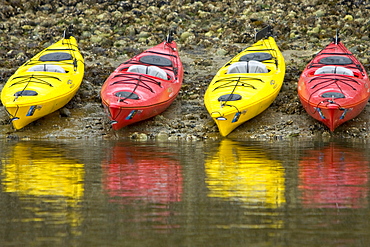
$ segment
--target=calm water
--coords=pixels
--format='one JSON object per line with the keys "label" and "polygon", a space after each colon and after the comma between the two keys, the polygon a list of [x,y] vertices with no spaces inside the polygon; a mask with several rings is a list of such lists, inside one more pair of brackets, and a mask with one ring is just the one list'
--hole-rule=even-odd
{"label": "calm water", "polygon": [[262,142],[236,141],[225,139],[219,142],[173,143],[138,142],[121,141],[116,142],[83,140],[75,141],[0,141],[1,163],[0,222],[0,246],[194,246],[370,246],[369,178],[370,144],[361,142],[327,141],[302,141]]}

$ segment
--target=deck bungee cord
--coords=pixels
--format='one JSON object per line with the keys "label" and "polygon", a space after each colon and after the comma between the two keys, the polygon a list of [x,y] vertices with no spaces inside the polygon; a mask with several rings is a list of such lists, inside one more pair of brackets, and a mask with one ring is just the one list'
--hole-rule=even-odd
{"label": "deck bungee cord", "polygon": [[[326,85],[323,85],[310,94],[310,96],[308,100],[308,104],[310,104],[311,98],[312,97],[318,93],[316,92],[318,92],[325,88],[329,87],[334,84],[335,84],[343,96],[345,98],[343,90],[340,84],[344,84],[352,89],[352,90],[357,91],[357,89],[349,83],[346,82],[353,82],[359,85],[360,85],[360,83],[354,79],[348,77],[344,75],[340,75],[336,74],[335,77],[342,77],[340,78],[333,78],[332,76],[328,76],[322,75],[324,76],[318,76],[310,80],[307,84],[311,83],[312,81],[326,79],[325,81],[322,81],[312,86],[311,89],[313,89],[319,85],[327,83]],[[331,99],[332,104],[335,104],[340,105],[333,100],[335,99]],[[317,107],[322,103],[326,102],[326,100],[319,102],[316,107]],[[316,109],[312,112],[316,114]]]}
{"label": "deck bungee cord", "polygon": [[[336,57],[337,59],[341,59],[340,58],[349,60],[351,61],[345,62],[342,64],[337,64],[333,63],[332,65],[335,65],[351,69],[357,69],[361,72],[363,72],[363,68],[362,67],[356,60],[355,56],[351,53],[346,52],[345,53],[346,49],[343,44],[338,41],[336,42],[338,43],[334,42],[337,46],[331,47],[327,47],[325,48],[317,54],[317,56],[328,55],[332,55]],[[331,65],[328,63],[320,63],[321,59],[317,63],[313,62],[309,65],[308,64],[308,68],[322,67],[324,65]],[[340,52],[324,52],[322,51],[327,50],[330,49],[339,49],[343,51],[344,52],[338,53]]]}
{"label": "deck bungee cord", "polygon": [[345,110],[345,108],[341,107],[342,106],[338,103],[332,100],[328,99],[324,100],[318,103],[316,106],[314,113],[320,108],[319,105],[326,103],[328,103],[324,106],[330,105],[328,104],[332,104],[337,105],[339,110]]}
{"label": "deck bungee cord", "polygon": [[[17,79],[24,78],[23,80],[16,82],[10,85],[9,87],[11,87],[18,84],[33,82],[38,83],[49,85],[50,87],[54,87],[53,86],[51,83],[44,80],[42,79],[53,79],[61,81],[60,78],[54,76],[44,75],[39,75],[35,76],[34,74],[31,75],[19,76],[12,79],[12,80]],[[31,80],[34,79],[36,80]]]}
{"label": "deck bungee cord", "polygon": [[[250,81],[254,81],[265,82],[259,78],[249,77],[227,77],[229,78],[225,78],[215,81],[214,85],[220,82],[224,82],[224,83],[214,88],[212,91],[217,91],[215,90],[220,89],[228,87],[234,87],[233,92],[235,89],[235,87],[239,86],[246,87],[250,87],[254,89],[256,89],[257,88],[253,85],[249,83],[244,81],[245,80]],[[236,84],[230,85],[228,85],[234,82],[236,82]],[[243,79],[243,81],[240,80]],[[239,84],[240,83],[242,84]]]}
{"label": "deck bungee cord", "polygon": [[[77,70],[78,62],[80,62],[84,65],[84,61],[80,59],[76,59],[77,56],[74,54],[79,51],[78,46],[71,43],[70,39],[65,40],[67,39],[63,38],[62,43],[63,45],[67,45],[68,48],[48,49],[44,50],[47,51],[62,51],[60,52],[66,51],[67,54],[71,55],[71,58],[66,60],[71,60],[74,62],[65,62],[65,60],[52,61],[33,60],[31,59],[26,63],[23,65],[26,66],[31,65],[46,64],[46,65],[51,62],[54,64],[59,65],[57,64],[64,65],[73,65],[74,71],[76,72]],[[43,55],[52,54],[54,53],[47,53]],[[75,47],[76,49],[72,48]],[[41,58],[40,56],[39,59]]]}
{"label": "deck bungee cord", "polygon": [[[233,94],[236,88],[237,87],[240,80],[240,77],[239,77],[232,91],[231,92],[227,97],[225,101],[221,101],[220,99],[221,106],[235,106],[233,105],[227,105],[226,103],[231,100],[231,99],[233,96]],[[238,108],[237,111],[239,112]]]}
{"label": "deck bungee cord", "polygon": [[[234,105],[228,104],[226,103],[228,102],[232,99],[234,91],[235,91],[238,86],[247,87],[251,87],[251,88],[256,90],[256,87],[251,84],[244,82],[239,81],[242,79],[253,80],[257,80],[261,82],[263,82],[261,79],[257,78],[252,78],[238,77],[237,79],[231,78],[230,77],[228,78],[221,79],[215,82],[216,83],[221,81],[230,80],[230,82],[226,83],[215,88],[212,90],[214,91],[217,89],[219,89],[227,87],[231,87],[233,86],[233,88],[231,92],[227,97],[225,101],[221,100],[220,101],[221,107],[227,106],[236,108],[237,112],[240,113],[239,109]],[[225,85],[233,82],[236,82],[236,84],[234,85]],[[239,83],[243,83],[241,84],[239,86]]]}
{"label": "deck bungee cord", "polygon": [[[148,76],[141,74],[137,76],[136,75],[124,74],[119,74],[112,77],[115,78],[120,77],[124,77],[125,79],[115,81],[110,84],[110,86],[117,84],[124,84],[135,85],[135,86],[128,95],[124,97],[118,96],[116,95],[118,98],[117,102],[123,102],[127,104],[128,104],[125,100],[130,98],[133,94],[134,95],[137,88],[140,87],[144,88],[148,90],[152,93],[154,94],[155,93],[151,86],[145,82],[154,84],[162,88],[161,83],[158,81]],[[133,79],[136,82],[132,82]],[[146,79],[146,82],[145,81],[144,83],[144,79]]]}
{"label": "deck bungee cord", "polygon": [[312,89],[321,84],[323,84],[327,82],[333,81],[333,82],[329,84],[321,88],[323,88],[327,87],[334,83],[337,84],[338,88],[340,88],[340,86],[336,83],[339,82],[340,82],[350,87],[354,90],[358,90],[346,81],[357,83],[356,84],[360,85],[360,83],[354,79],[346,76],[345,75],[335,74],[334,77],[343,77],[341,78],[333,78],[333,76],[318,76],[312,79],[308,82],[308,84],[312,82],[312,81],[326,79],[325,81],[322,81],[312,86],[311,89]]}
{"label": "deck bungee cord", "polygon": [[[153,89],[149,85],[144,82],[142,78],[147,79],[148,82],[155,84],[160,87],[161,87],[161,83],[156,80],[147,76],[143,75],[135,76],[127,74],[122,74],[114,76],[114,78],[119,77],[126,77],[126,79],[116,81],[110,84],[110,85],[119,84],[128,84],[135,85],[135,86],[132,90],[128,96],[122,97],[115,95],[119,98],[117,102],[123,102],[127,104],[128,104],[125,100],[130,98],[135,92],[138,87],[140,87],[144,88],[148,90],[152,93],[155,93]],[[132,82],[132,80],[134,80],[137,82]]]}
{"label": "deck bungee cord", "polygon": [[[338,66],[340,65],[333,64],[333,66],[337,66],[346,68],[351,69],[357,69],[361,72],[363,72],[363,69],[360,64],[357,63],[353,63],[349,65],[342,65]],[[318,68],[323,67],[323,64],[321,63],[313,63],[309,65],[308,68]],[[328,64],[327,64],[325,65],[330,65]]]}

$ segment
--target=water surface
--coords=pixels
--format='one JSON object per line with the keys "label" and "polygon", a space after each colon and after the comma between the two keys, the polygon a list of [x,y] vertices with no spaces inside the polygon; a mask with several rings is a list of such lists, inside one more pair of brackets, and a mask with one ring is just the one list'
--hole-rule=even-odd
{"label": "water surface", "polygon": [[218,142],[174,142],[166,143],[150,142],[82,140],[46,141],[17,141],[1,140],[0,145],[1,150],[0,235],[0,246],[225,246],[366,246],[370,245],[369,206],[369,155],[370,145],[363,141],[352,142],[340,140],[324,141],[297,141],[261,142],[224,139]]}

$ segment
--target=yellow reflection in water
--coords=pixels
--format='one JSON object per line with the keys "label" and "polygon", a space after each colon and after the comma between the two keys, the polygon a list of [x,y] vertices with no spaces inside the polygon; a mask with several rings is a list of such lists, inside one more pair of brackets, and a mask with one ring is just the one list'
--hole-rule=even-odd
{"label": "yellow reflection in water", "polygon": [[2,161],[3,166],[2,173],[2,187],[4,192],[15,193],[25,205],[23,209],[33,211],[35,218],[30,219],[26,218],[18,220],[23,221],[47,221],[53,224],[68,224],[72,226],[78,226],[80,223],[80,215],[78,204],[84,192],[83,184],[84,176],[84,166],[75,160],[67,157],[63,154],[67,151],[60,147],[50,147],[49,143],[18,142],[12,150]]}
{"label": "yellow reflection in water", "polygon": [[222,198],[229,200],[242,202],[244,206],[260,208],[276,208],[282,206],[285,202],[285,185],[284,170],[281,163],[276,160],[269,159],[266,154],[261,148],[257,147],[241,145],[241,143],[225,139],[220,144],[217,154],[207,157],[205,164],[206,176],[206,181],[209,192],[208,196]]}

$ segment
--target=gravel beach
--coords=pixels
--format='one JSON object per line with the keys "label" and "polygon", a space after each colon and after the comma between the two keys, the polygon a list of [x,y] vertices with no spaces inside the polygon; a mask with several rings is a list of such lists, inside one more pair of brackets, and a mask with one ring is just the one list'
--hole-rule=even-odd
{"label": "gravel beach", "polygon": [[[1,133],[3,137],[14,139],[41,139],[98,138],[117,139],[128,138],[142,140],[152,139],[163,140],[214,140],[221,139],[215,124],[208,114],[203,103],[203,96],[208,84],[221,66],[243,49],[254,43],[254,33],[268,25],[273,26],[274,36],[285,58],[286,64],[286,73],[283,87],[274,103],[263,113],[234,130],[228,138],[248,138],[262,140],[283,140],[291,138],[307,138],[326,137],[366,139],[370,138],[370,105],[356,118],[340,126],[334,133],[330,133],[327,127],[308,116],[299,101],[297,94],[297,82],[301,72],[314,55],[327,45],[338,29],[342,41],[370,72],[369,58],[370,54],[370,5],[369,1],[321,0],[299,1],[295,0],[217,1],[130,1],[72,0],[62,1],[40,0],[29,1],[23,0],[0,0],[0,89],[21,64],[43,49],[61,38],[64,30],[72,24],[74,28],[74,35],[79,43],[79,47],[85,59],[85,75],[81,88],[73,99],[63,108],[17,131],[11,128],[5,110],[1,106],[0,115]],[[148,48],[161,42],[170,30],[175,30],[175,40],[178,44],[185,71],[183,86],[175,102],[163,113],[153,118],[124,128],[118,131],[113,131],[101,105],[99,93],[102,85],[111,72],[122,62]]]}

